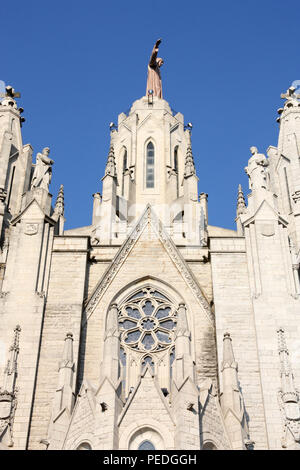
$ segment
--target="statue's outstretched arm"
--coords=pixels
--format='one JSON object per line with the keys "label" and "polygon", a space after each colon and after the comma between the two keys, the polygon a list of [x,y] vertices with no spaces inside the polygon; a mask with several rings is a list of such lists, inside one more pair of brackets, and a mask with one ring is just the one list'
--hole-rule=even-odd
{"label": "statue's outstretched arm", "polygon": [[159,46],[161,42],[161,39],[157,40],[153,48],[150,59],[149,64],[150,67],[155,67],[156,65],[156,60]]}

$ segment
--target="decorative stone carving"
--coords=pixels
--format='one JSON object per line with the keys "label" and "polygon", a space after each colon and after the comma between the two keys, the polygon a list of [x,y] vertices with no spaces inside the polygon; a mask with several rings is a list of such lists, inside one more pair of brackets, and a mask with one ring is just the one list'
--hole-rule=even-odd
{"label": "decorative stone carving", "polygon": [[275,229],[274,224],[270,224],[270,223],[268,224],[263,224],[261,227],[261,234],[264,236],[269,237],[274,235],[275,233]]}
{"label": "decorative stone carving", "polygon": [[258,149],[255,147],[251,147],[250,150],[253,156],[249,159],[247,168],[245,166],[245,171],[249,178],[249,187],[252,191],[260,189],[269,189],[269,175],[267,171],[267,166],[268,168],[269,163],[267,159],[264,154],[258,153]]}
{"label": "decorative stone carving", "polygon": [[38,187],[42,188],[48,191],[51,180],[52,174],[52,166],[54,161],[49,158],[50,149],[47,147],[43,149],[42,153],[38,153],[36,157],[36,163],[31,183],[31,189]]}
{"label": "decorative stone carving", "polygon": [[7,196],[7,190],[6,192],[5,188],[1,187],[0,190],[0,200],[3,204]]}
{"label": "decorative stone carving", "polygon": [[24,233],[27,235],[34,235],[38,233],[38,228],[39,224],[33,223],[27,223],[25,226]]}
{"label": "decorative stone carving", "polygon": [[300,201],[300,190],[295,191],[292,195],[292,198],[295,204],[298,204]]}
{"label": "decorative stone carving", "polygon": [[290,432],[295,442],[300,443],[300,407],[299,394],[294,385],[294,377],[291,368],[290,360],[285,338],[285,332],[283,328],[279,328],[277,331],[278,337],[278,347],[280,362],[280,366],[281,388],[278,393],[278,400],[284,423],[284,433],[282,439],[282,447],[287,447],[287,433]]}
{"label": "decorative stone carving", "polygon": [[9,350],[10,354],[4,373],[4,382],[3,387],[0,388],[0,442],[9,447],[13,447],[13,425],[16,407],[17,405],[17,389],[16,385],[17,373],[17,362],[19,351],[19,337],[21,330],[20,326],[18,324],[14,330],[14,340]]}

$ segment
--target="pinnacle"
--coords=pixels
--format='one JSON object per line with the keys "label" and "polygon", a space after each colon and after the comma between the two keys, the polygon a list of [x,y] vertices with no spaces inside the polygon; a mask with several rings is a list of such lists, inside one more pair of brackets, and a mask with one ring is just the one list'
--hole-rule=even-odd
{"label": "pinnacle", "polygon": [[185,161],[185,166],[184,177],[187,177],[192,175],[196,173],[195,168],[193,155],[192,150],[191,144],[189,141],[187,148],[186,156]]}
{"label": "pinnacle", "polygon": [[64,186],[61,184],[56,201],[55,206],[54,212],[59,215],[64,215]]}
{"label": "pinnacle", "polygon": [[246,207],[245,200],[241,184],[239,184],[238,188],[237,205],[237,217],[245,212]]}
{"label": "pinnacle", "polygon": [[107,162],[105,170],[105,175],[109,175],[115,177],[116,175],[116,165],[115,161],[114,148],[112,144],[111,144],[108,155]]}

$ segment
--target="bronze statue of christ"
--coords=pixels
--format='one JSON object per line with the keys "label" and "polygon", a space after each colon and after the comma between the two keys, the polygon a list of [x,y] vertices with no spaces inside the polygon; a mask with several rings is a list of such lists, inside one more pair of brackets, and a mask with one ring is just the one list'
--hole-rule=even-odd
{"label": "bronze statue of christ", "polygon": [[149,90],[153,90],[153,95],[162,98],[162,84],[160,72],[160,68],[164,62],[162,58],[157,57],[158,49],[162,39],[156,40],[156,42],[152,51],[148,66],[148,73],[147,82],[146,95],[148,95]]}

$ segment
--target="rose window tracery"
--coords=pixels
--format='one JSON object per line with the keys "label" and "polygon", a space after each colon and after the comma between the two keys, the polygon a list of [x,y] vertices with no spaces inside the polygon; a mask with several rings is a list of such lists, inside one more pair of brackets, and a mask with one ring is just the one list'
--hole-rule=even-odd
{"label": "rose window tracery", "polygon": [[119,323],[121,334],[121,342],[130,348],[137,351],[146,352],[160,351],[169,347],[173,344],[174,338],[174,332],[176,324],[176,311],[170,300],[162,293],[152,288],[148,287],[140,290],[129,298],[123,305],[119,312]]}

